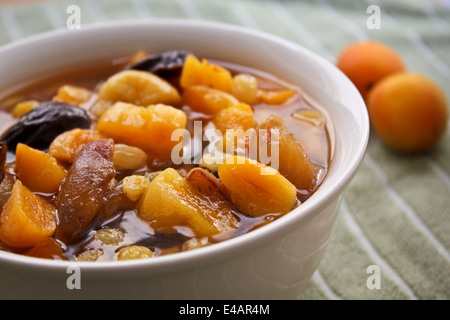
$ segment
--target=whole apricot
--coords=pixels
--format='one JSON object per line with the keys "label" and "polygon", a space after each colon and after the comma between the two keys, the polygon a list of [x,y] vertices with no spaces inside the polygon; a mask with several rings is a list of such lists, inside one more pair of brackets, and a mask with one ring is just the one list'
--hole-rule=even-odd
{"label": "whole apricot", "polygon": [[368,93],[375,83],[387,76],[394,73],[399,72],[406,71],[405,65],[400,55],[387,45],[376,41],[370,40],[368,41],[356,42],[349,45],[342,51],[337,60],[336,65],[353,83],[359,91],[366,102]]}
{"label": "whole apricot", "polygon": [[446,130],[448,119],[447,101],[444,93],[438,85],[423,75],[404,72],[389,76],[377,83],[369,95],[368,100],[368,111],[373,129],[384,142],[393,149],[405,153],[419,153],[429,150],[435,146],[443,136]]}

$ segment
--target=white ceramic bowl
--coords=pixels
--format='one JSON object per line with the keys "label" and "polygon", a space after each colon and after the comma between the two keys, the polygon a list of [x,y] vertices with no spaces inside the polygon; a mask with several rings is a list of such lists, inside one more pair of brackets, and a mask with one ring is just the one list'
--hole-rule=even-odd
{"label": "white ceramic bowl", "polygon": [[[301,87],[314,99],[328,110],[334,126],[332,162],[327,177],[316,193],[298,208],[266,226],[236,238],[204,248],[146,260],[90,263],[47,260],[0,252],[0,299],[44,299],[48,298],[67,299],[294,299],[309,280],[318,266],[333,230],[342,194],[356,172],[366,150],[369,132],[369,123],[365,105],[356,88],[333,64],[301,46],[267,34],[234,26],[216,23],[180,20],[154,20],[150,21],[127,21],[84,26],[79,30],[58,30],[39,35],[4,46],[0,50],[0,93],[15,84],[53,70],[130,53],[142,49],[156,51],[170,49],[187,49],[200,56],[237,63],[266,71]],[[74,276],[80,276],[81,289],[68,287]]]}

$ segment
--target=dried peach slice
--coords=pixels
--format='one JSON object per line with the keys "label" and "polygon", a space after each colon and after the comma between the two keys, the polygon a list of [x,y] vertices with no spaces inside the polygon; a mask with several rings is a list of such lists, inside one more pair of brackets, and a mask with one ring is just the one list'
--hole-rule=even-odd
{"label": "dried peach slice", "polygon": [[140,148],[147,152],[153,153],[161,156],[170,157],[172,149],[179,143],[176,141],[172,141],[172,133],[177,129],[184,129],[186,125],[186,115],[183,111],[167,105],[159,104],[146,107],[141,107],[131,104],[118,102],[111,107],[101,116],[97,125],[97,130],[106,136],[113,138],[116,143],[126,144]]}
{"label": "dried peach slice", "polygon": [[214,192],[207,194],[200,192],[198,188],[192,184],[183,177],[173,168],[168,168],[159,174],[148,186],[138,205],[138,209],[139,215],[149,222],[154,229],[177,226],[188,226],[195,232],[197,237],[212,236],[221,232],[232,231],[237,228],[238,221],[231,208],[230,204],[219,195]]}
{"label": "dried peach slice", "polygon": [[217,89],[226,92],[231,92],[232,82],[233,80],[230,71],[223,67],[212,63],[205,59],[199,59],[191,54],[186,57],[182,71],[180,81],[181,88],[186,88],[193,85],[202,85]]}
{"label": "dried peach slice", "polygon": [[180,101],[180,96],[177,90],[169,83],[165,80],[149,72],[134,70],[124,70],[110,77],[99,90],[98,97],[99,101],[123,102],[130,103],[141,106],[147,106],[153,104],[162,103],[170,105],[178,104]]}
{"label": "dried peach slice", "polygon": [[295,206],[297,191],[294,185],[285,178],[276,170],[254,160],[238,156],[230,156],[219,167],[218,173],[220,179],[227,191],[233,203],[244,213],[255,217],[270,213],[285,213],[291,210]]}
{"label": "dried peach slice", "polygon": [[205,86],[201,85],[194,85],[186,88],[183,92],[182,96],[183,102],[190,106],[193,110],[207,114],[214,114],[221,110],[233,105],[239,104],[239,101],[232,95],[223,91]]}
{"label": "dried peach slice", "polygon": [[6,203],[1,213],[0,222],[0,240],[12,247],[21,248],[26,248],[35,246],[54,234],[56,227],[56,208],[32,192],[21,183],[20,180],[16,180],[10,197]]}
{"label": "dried peach slice", "polygon": [[270,116],[267,120],[258,127],[258,130],[265,129],[264,134],[260,133],[259,135],[260,139],[259,143],[266,143],[270,145],[271,141],[271,129],[277,130],[279,139],[279,154],[279,160],[278,158],[279,165],[278,169],[280,173],[296,186],[296,188],[302,191],[312,192],[317,187],[319,178],[318,176],[320,169],[312,161],[301,145],[284,125],[283,120],[278,116]]}
{"label": "dried peach slice", "polygon": [[224,135],[227,130],[234,129],[241,129],[245,131],[255,127],[255,123],[253,115],[253,111],[251,107],[247,104],[243,103],[238,103],[240,104],[233,105],[221,110],[214,116],[213,121],[217,129],[221,131]]}

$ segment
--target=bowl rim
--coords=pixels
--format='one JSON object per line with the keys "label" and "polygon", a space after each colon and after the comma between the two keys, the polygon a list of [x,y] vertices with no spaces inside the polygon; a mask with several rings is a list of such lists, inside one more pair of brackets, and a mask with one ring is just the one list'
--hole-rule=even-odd
{"label": "bowl rim", "polygon": [[[83,25],[80,30],[74,31],[88,34],[92,30],[141,27],[151,28],[157,26],[169,26],[183,28],[208,28],[211,32],[218,31],[232,31],[251,37],[256,37],[291,50],[297,51],[332,72],[339,78],[339,86],[350,90],[361,110],[360,124],[362,136],[351,160],[340,174],[338,181],[332,186],[326,195],[316,196],[316,193],[309,199],[290,212],[266,225],[250,232],[212,245],[184,252],[162,256],[152,259],[117,261],[104,261],[92,262],[57,260],[52,260],[25,256],[0,250],[0,264],[7,263],[20,267],[33,268],[37,270],[67,270],[68,267],[76,265],[85,272],[96,274],[119,271],[127,269],[167,272],[186,268],[193,265],[202,265],[225,259],[231,255],[239,255],[251,248],[257,248],[283,234],[293,230],[297,224],[318,212],[339,195],[352,179],[362,161],[366,151],[370,131],[368,115],[366,111],[365,103],[354,85],[335,65],[318,54],[303,46],[283,38],[266,32],[232,24],[202,20],[156,18],[149,20],[121,20],[91,23]],[[56,37],[66,36],[70,33],[66,28],[47,31],[8,43],[0,47],[0,57],[6,52],[12,50],[18,50],[25,45],[39,45],[40,41]]]}

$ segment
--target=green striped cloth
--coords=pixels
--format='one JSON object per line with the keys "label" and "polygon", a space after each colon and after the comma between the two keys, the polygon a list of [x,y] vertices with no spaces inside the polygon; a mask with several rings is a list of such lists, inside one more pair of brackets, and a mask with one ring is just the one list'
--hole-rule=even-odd
{"label": "green striped cloth", "polygon": [[[367,154],[360,170],[344,194],[344,200],[333,237],[318,269],[305,289],[298,294],[298,299],[340,299],[344,300],[369,299],[434,299],[450,299],[450,133],[448,130],[446,136],[437,148],[429,154],[415,157],[400,156],[387,150],[375,135],[371,136]],[[440,85],[449,97],[450,91],[450,0],[393,0],[377,1],[331,0],[309,1],[286,0],[62,0],[14,4],[0,6],[0,45],[25,37],[52,29],[66,27],[67,7],[76,3],[81,9],[81,23],[125,19],[146,19],[169,18],[200,19],[230,23],[260,30],[277,35],[305,46],[333,62],[343,47],[354,41],[372,38],[387,43],[401,54],[410,70],[424,74]],[[372,13],[367,8],[375,4],[380,10],[380,29],[370,29],[367,23]],[[376,275],[380,275],[380,282],[373,281]]]}

